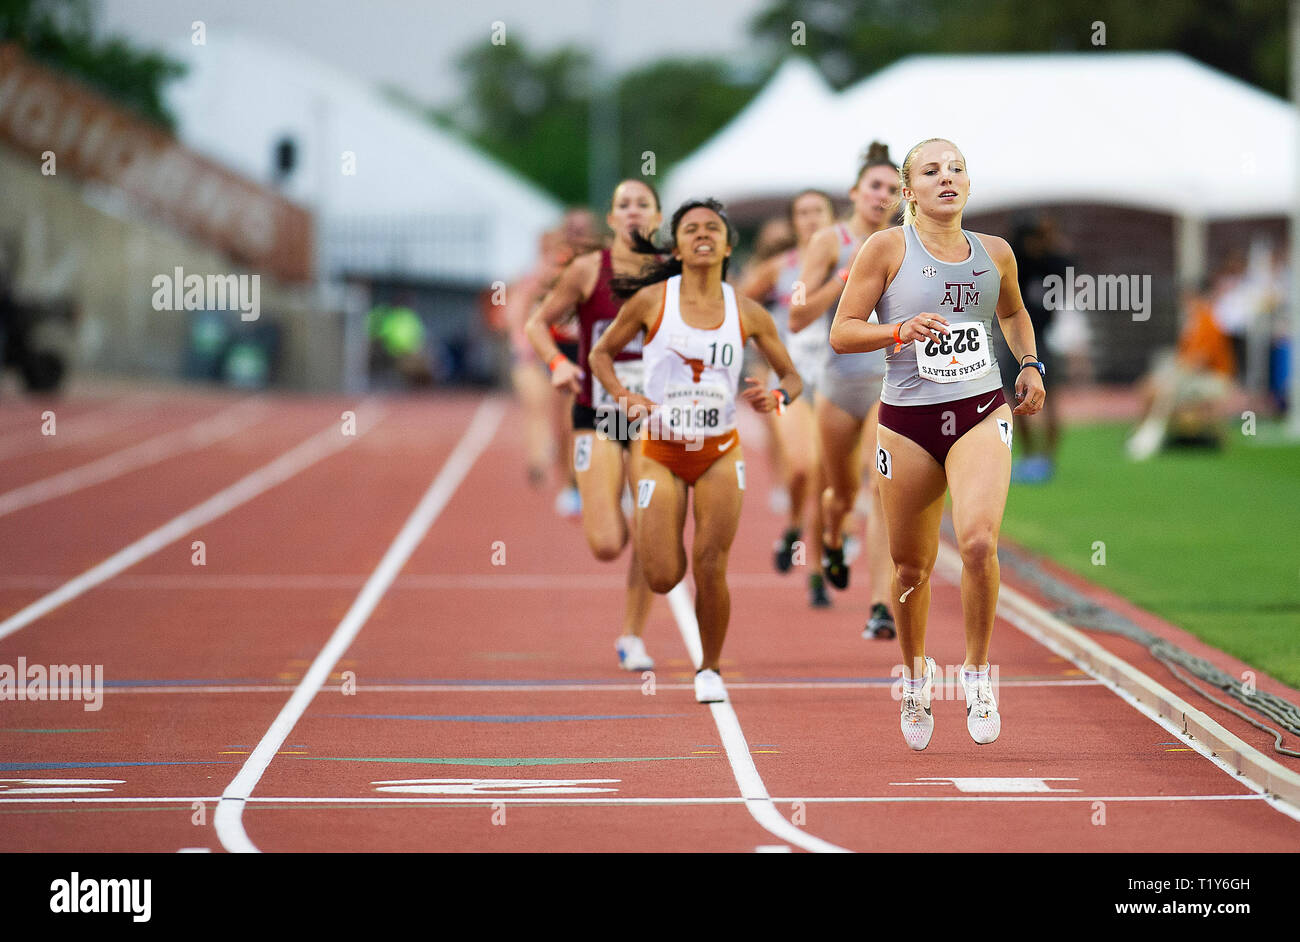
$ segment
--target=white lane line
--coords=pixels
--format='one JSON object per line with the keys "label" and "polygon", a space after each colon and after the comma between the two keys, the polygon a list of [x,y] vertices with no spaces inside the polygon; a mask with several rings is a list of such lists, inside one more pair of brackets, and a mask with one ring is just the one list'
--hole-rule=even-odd
{"label": "white lane line", "polygon": [[[730,701],[708,704],[747,810],[762,827],[778,838],[812,852],[848,852],[847,850],[808,833],[786,820],[776,808],[753,762],[749,747]],[[702,662],[702,650],[697,622],[689,592],[682,582],[667,593],[670,607],[693,664],[697,666]]]}
{"label": "white lane line", "polygon": [[188,427],[167,432],[85,464],[53,475],[0,494],[0,517],[114,478],[187,452],[204,448],[238,432],[258,421],[267,411],[266,403],[254,398],[245,400]]}
{"label": "white lane line", "polygon": [[[336,797],[268,796],[248,797],[244,801],[250,804],[322,804],[399,805],[438,804],[458,805],[493,804],[499,802],[532,805],[697,805],[748,804],[749,800],[742,796],[696,797],[525,797],[498,795],[489,797]],[[1255,794],[1230,794],[1226,795],[1107,795],[1091,796],[1003,795],[811,797],[781,797],[769,799],[774,802],[816,804],[905,804],[951,802],[1069,803],[1171,802],[1267,801],[1266,796]],[[221,796],[185,797],[46,797],[0,798],[0,805],[19,804],[117,804],[220,802]]]}
{"label": "white lane line", "polygon": [[[594,683],[582,684],[359,684],[356,688],[358,692],[413,693],[486,693],[602,692],[640,690],[643,684]],[[281,692],[293,689],[289,683],[266,684],[111,686],[103,688],[104,694],[233,694],[271,692]],[[892,681],[875,680],[855,682],[728,682],[728,689],[772,690],[776,689],[809,690],[887,688],[894,686]],[[1001,687],[1058,687],[1103,686],[1102,682],[1091,679],[1066,679],[1057,680],[999,681]],[[657,689],[693,689],[693,683],[657,683]],[[75,699],[81,694],[81,687],[68,687],[68,699]]]}
{"label": "white lane line", "polygon": [[341,657],[346,652],[383,595],[491,441],[505,411],[505,400],[494,398],[481,403],[463,435],[323,649],[318,654],[289,699],[222,796],[214,815],[214,828],[223,846],[230,852],[259,852],[243,828],[242,813],[254,787]]}
{"label": "white lane line", "polygon": [[[340,425],[335,422],[272,461],[142,537],[57,589],[43,596],[0,623],[0,640],[12,634],[53,610],[129,568],[161,549],[285,481],[331,454],[349,446],[358,436],[342,434]],[[357,408],[359,430],[367,430],[382,413],[367,400]]]}
{"label": "white lane line", "polygon": [[157,411],[157,404],[149,400],[137,401],[124,401],[85,413],[60,419],[58,406],[47,410],[55,413],[54,435],[42,435],[44,420],[40,418],[33,419],[30,426],[0,436],[0,461],[88,443],[154,416]]}
{"label": "white lane line", "polygon": [[[1101,682],[1131,706],[1196,751],[1241,784],[1262,796],[1273,809],[1300,822],[1300,774],[1261,752],[1124,659],[1051,614],[1028,597],[1007,585],[1001,587],[996,613],[1043,646],[1066,659]],[[957,549],[941,539],[936,569],[952,582],[960,583],[961,561]],[[1234,760],[1231,766],[1224,757]]]}

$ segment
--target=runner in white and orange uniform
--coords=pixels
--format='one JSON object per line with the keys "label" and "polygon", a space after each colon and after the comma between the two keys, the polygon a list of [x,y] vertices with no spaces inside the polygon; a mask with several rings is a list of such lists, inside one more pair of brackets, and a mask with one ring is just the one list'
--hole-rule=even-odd
{"label": "runner in white and orange uniform", "polygon": [[[1002,727],[990,676],[989,649],[999,588],[997,542],[1010,481],[1013,412],[1006,401],[991,340],[994,317],[1019,363],[1014,414],[1029,415],[1040,411],[1046,396],[1032,322],[1021,298],[1015,256],[1004,238],[965,231],[960,224],[970,189],[964,157],[951,141],[931,138],[911,148],[900,170],[901,194],[908,202],[903,225],[872,235],[854,261],[830,334],[832,346],[842,353],[889,350],[876,445],[876,475],[886,511],[904,676],[900,724],[905,741],[914,751],[927,748],[935,725],[930,705],[937,664],[924,651],[931,594],[929,576],[935,563],[946,492],[951,492],[953,525],[962,563],[961,591],[966,654],[961,678],[966,701],[968,733],[980,745],[996,741]],[[868,322],[874,310],[880,323]]]}
{"label": "runner in white and orange uniform", "polygon": [[[804,395],[781,416],[770,423],[772,433],[779,442],[782,461],[780,468],[789,497],[788,519],[783,534],[774,549],[774,563],[778,572],[788,572],[795,562],[796,545],[802,541],[805,512],[815,539],[822,533],[822,492],[825,485],[821,466],[819,439],[812,403],[828,348],[829,321],[821,318],[794,335],[789,329],[789,306],[803,265],[803,256],[814,233],[834,224],[835,208],[829,195],[811,188],[796,195],[790,202],[789,215],[797,245],[757,265],[740,285],[741,293],[769,307],[779,332],[804,383]],[[815,555],[808,578],[810,602],[816,608],[830,605],[818,559]]]}
{"label": "runner in white and orange uniform", "polygon": [[[885,369],[884,356],[879,352],[839,355],[828,347],[817,390],[816,411],[826,485],[823,498],[822,560],[826,580],[842,591],[849,585],[849,567],[844,557],[845,521],[853,510],[863,478],[861,442],[874,440],[881,385]],[[850,267],[864,240],[889,225],[897,203],[898,172],[884,143],[872,142],[849,194],[854,208],[849,220],[819,231],[809,242],[799,279],[804,292],[803,304],[792,298],[789,327],[797,334],[820,322],[830,325]],[[886,532],[878,493],[873,490],[864,543],[870,586],[870,610],[863,638],[894,638],[895,628],[889,591],[890,565]]]}
{"label": "runner in white and orange uniform", "polygon": [[[757,302],[741,297],[724,280],[734,235],[720,202],[692,200],[677,208],[671,223],[672,256],[653,265],[638,278],[615,280],[615,291],[632,295],[591,353],[589,363],[595,378],[621,402],[630,420],[646,419],[640,434],[644,460],[636,491],[636,538],[642,566],[653,591],[666,594],[684,579],[688,562],[683,535],[689,492],[694,491],[695,537],[690,553],[703,658],[695,677],[696,700],[704,704],[728,699],[718,668],[731,610],[726,578],[727,558],[737,530],[745,482],[743,454],[735,426],[736,402],[745,340],[752,336],[765,358],[781,377],[781,386],[770,392],[754,379],[741,396],[762,412],[782,408],[799,395],[803,386],[769,314]],[[626,389],[613,368],[616,355],[643,331],[644,395]]]}
{"label": "runner in white and orange uniform", "polygon": [[[631,671],[648,670],[654,666],[642,638],[652,600],[621,503],[625,486],[638,480],[639,451],[629,447],[630,437],[618,425],[618,407],[608,393],[581,364],[600,335],[614,322],[622,302],[609,289],[614,276],[639,274],[645,257],[632,248],[634,237],[653,233],[662,221],[656,189],[639,179],[620,181],[612,196],[606,221],[615,234],[611,248],[581,254],[569,264],[527,323],[527,334],[538,355],[549,365],[553,388],[573,395],[571,422],[573,439],[572,468],[581,498],[582,521],[589,546],[598,560],[609,561],[618,557],[631,538],[634,546],[629,562],[623,632],[614,643],[621,668]],[[550,329],[576,309],[577,349],[572,355],[555,344]],[[630,345],[620,356],[616,369],[623,383],[639,388],[640,346]]]}

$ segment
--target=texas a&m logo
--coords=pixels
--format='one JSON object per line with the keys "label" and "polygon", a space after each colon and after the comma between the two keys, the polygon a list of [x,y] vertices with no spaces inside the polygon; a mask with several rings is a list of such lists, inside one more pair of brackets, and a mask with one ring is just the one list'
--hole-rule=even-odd
{"label": "texas a&m logo", "polygon": [[975,283],[953,282],[945,282],[945,293],[940,305],[950,305],[954,313],[964,313],[967,305],[978,304],[980,291],[976,290]]}

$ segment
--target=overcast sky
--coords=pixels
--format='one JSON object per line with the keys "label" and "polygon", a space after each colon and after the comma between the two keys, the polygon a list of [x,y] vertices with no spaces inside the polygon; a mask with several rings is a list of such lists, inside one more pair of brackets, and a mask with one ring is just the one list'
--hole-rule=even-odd
{"label": "overcast sky", "polygon": [[518,34],[534,48],[551,48],[568,43],[590,46],[600,31],[602,51],[616,71],[669,55],[728,57],[742,55],[748,43],[747,22],[766,4],[763,0],[494,0],[168,0],[99,0],[97,22],[102,33],[119,33],[151,47],[188,38],[193,21],[203,21],[209,36],[224,29],[250,32],[327,61],[338,68],[377,83],[393,84],[429,104],[446,105],[458,100],[463,88],[453,63],[458,53],[471,43],[489,41],[493,21],[505,23],[507,40]]}

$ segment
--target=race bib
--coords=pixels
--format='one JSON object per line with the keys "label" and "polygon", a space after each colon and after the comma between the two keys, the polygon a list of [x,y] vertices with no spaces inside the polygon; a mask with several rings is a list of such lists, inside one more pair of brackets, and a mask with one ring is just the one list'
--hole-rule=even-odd
{"label": "race bib", "polygon": [[992,357],[983,322],[961,322],[948,324],[951,334],[939,334],[939,342],[923,338],[914,341],[918,372],[923,379],[941,383],[961,382],[981,377],[992,369]]}
{"label": "race bib", "polygon": [[675,438],[694,438],[714,436],[730,431],[731,426],[726,423],[726,412],[729,399],[726,389],[722,385],[699,383],[691,384],[668,384],[659,412],[661,431],[668,436]]}
{"label": "race bib", "polygon": [[[613,365],[615,373],[619,380],[629,392],[640,395],[644,395],[644,365],[642,360],[631,360],[627,361],[616,361]],[[592,383],[592,407],[598,412],[606,412],[620,407],[618,401],[600,382],[593,372]]]}

